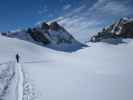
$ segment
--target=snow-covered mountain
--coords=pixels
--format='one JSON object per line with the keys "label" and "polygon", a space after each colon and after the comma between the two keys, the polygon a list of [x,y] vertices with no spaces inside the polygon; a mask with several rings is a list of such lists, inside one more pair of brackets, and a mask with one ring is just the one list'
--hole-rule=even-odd
{"label": "snow-covered mountain", "polygon": [[105,28],[100,32],[96,35],[91,38],[92,43],[93,42],[104,41],[108,40],[107,41],[111,39],[113,39],[114,42],[115,38],[117,40],[121,38],[121,39],[124,38],[133,38],[133,18],[121,18],[121,19],[108,27]]}
{"label": "snow-covered mountain", "polygon": [[7,36],[13,38],[17,38],[23,40],[24,40],[37,44],[51,48],[56,50],[67,51],[75,51],[86,45],[84,45],[78,41],[66,30],[56,22],[51,22],[53,23],[48,24],[44,22],[32,28],[30,28],[23,30],[19,30],[14,32],[2,33],[2,35]]}
{"label": "snow-covered mountain", "polygon": [[[21,40],[4,37],[0,35],[0,91],[0,95],[3,93],[5,94],[2,97],[0,96],[0,100],[133,100],[133,79],[133,66],[132,60],[133,58],[133,39],[123,39],[127,44],[112,45],[104,43],[88,43],[89,47],[82,49],[72,53],[61,52],[57,51],[44,47],[36,45],[32,43]],[[21,66],[23,72],[26,77],[26,82],[24,77],[25,86],[22,85],[22,79],[13,76],[18,76],[18,71],[14,73],[14,68],[20,68]],[[21,60],[19,67],[15,62],[15,55],[17,52],[20,54]],[[24,99],[21,98],[22,94],[19,98],[18,95],[24,93]],[[16,90],[20,90],[19,94]],[[24,87],[24,89],[17,89],[20,88]],[[2,62],[9,62],[7,64]],[[3,90],[7,90],[4,93]],[[37,92],[31,92],[35,90]]]}

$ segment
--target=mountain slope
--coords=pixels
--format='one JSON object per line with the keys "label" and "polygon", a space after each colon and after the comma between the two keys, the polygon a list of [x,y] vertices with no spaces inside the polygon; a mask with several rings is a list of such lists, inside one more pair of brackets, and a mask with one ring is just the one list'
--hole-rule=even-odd
{"label": "mountain slope", "polygon": [[2,35],[7,36],[13,38],[17,38],[19,39],[28,41],[33,43],[38,44],[42,46],[47,46],[45,47],[51,48],[56,50],[65,51],[71,51],[69,52],[75,51],[79,49],[80,49],[85,46],[86,45],[84,45],[78,41],[71,35],[62,27],[56,22],[54,22],[49,25],[46,23],[44,22],[32,28],[24,29],[26,30],[21,30],[14,32],[2,33]]}
{"label": "mountain slope", "polygon": [[[133,100],[133,85],[132,87],[133,81],[133,72],[132,74],[133,66],[132,62],[133,56],[133,40],[125,39],[126,44],[111,45],[104,43],[90,43],[87,45],[91,46],[73,53],[68,53],[56,51],[43,47],[27,42],[16,39],[8,38],[0,36],[0,63],[10,61],[15,61],[15,55],[18,51],[21,56],[21,65],[24,71],[34,85],[33,85],[39,93],[37,100],[65,100]],[[0,71],[1,69],[3,67],[0,67]]]}

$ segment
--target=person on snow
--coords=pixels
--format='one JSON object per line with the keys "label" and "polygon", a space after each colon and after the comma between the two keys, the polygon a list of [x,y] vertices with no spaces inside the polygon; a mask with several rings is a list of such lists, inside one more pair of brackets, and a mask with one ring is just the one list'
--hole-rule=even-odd
{"label": "person on snow", "polygon": [[18,64],[20,60],[20,57],[18,53],[16,55],[16,60]]}

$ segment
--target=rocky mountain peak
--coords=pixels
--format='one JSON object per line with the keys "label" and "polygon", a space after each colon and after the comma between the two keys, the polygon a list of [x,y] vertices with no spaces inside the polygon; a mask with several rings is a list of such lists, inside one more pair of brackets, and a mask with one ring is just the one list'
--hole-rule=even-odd
{"label": "rocky mountain peak", "polygon": [[22,30],[6,33],[1,33],[2,35],[12,38],[16,38],[30,42],[43,46],[53,49],[61,51],[75,51],[81,48],[85,45],[76,40],[66,29],[65,31],[65,28],[61,26],[56,22],[52,22],[51,24],[47,24],[46,22],[43,22],[38,25],[30,28],[28,28],[23,31]]}
{"label": "rocky mountain peak", "polygon": [[45,22],[44,21],[41,25],[41,29],[49,30],[47,29],[49,29],[49,25]]}
{"label": "rocky mountain peak", "polygon": [[57,31],[63,28],[56,22],[52,22],[51,24],[50,22],[49,28],[52,30]]}

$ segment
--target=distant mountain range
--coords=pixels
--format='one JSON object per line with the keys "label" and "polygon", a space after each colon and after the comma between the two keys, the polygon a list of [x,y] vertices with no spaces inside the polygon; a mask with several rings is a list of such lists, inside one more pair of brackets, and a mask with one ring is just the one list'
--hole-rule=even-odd
{"label": "distant mountain range", "polygon": [[51,22],[53,23],[48,24],[44,22],[41,23],[32,28],[29,28],[22,30],[11,32],[0,33],[3,35],[11,38],[15,38],[27,41],[43,46],[57,50],[64,51],[71,51],[69,52],[77,50],[81,48],[85,45],[76,40],[70,33],[56,22]]}
{"label": "distant mountain range", "polygon": [[[49,24],[45,22],[42,22],[34,27],[25,29],[23,30],[13,31],[1,33],[2,35],[7,37],[20,39],[23,40],[37,44],[43,46],[56,50],[63,51],[72,52],[81,49],[81,48],[86,46],[85,44],[81,43],[77,40],[63,27],[56,22],[52,22]],[[120,20],[109,26],[105,28],[100,32],[99,32],[95,35],[91,37],[90,42],[100,42],[117,43],[122,42],[121,39],[124,38],[133,38],[133,18],[121,18]]]}

